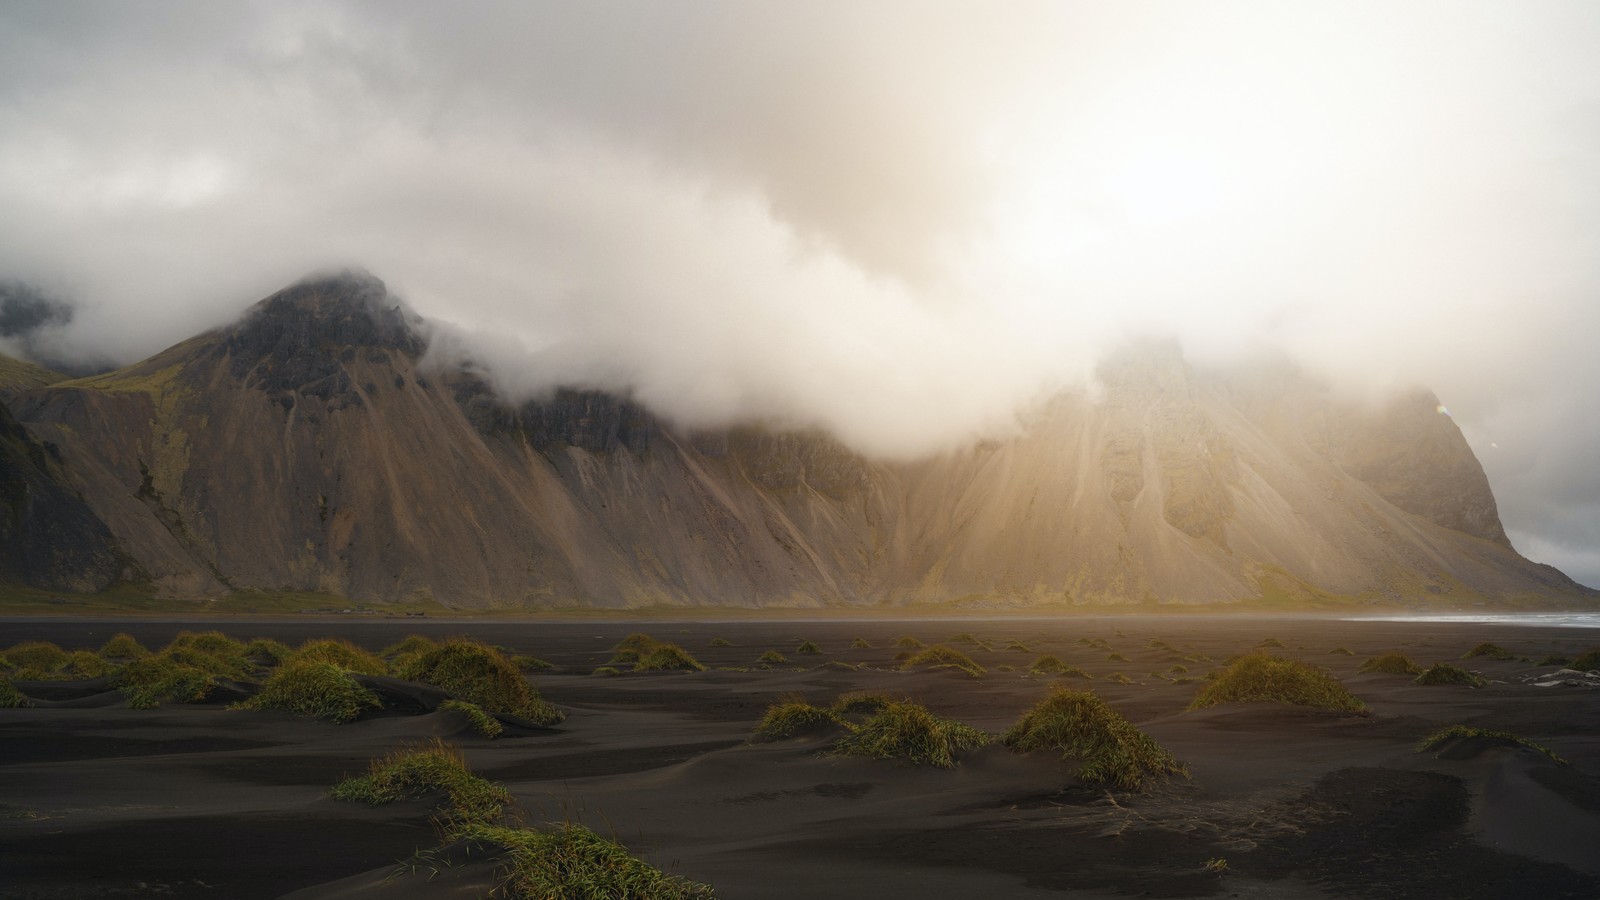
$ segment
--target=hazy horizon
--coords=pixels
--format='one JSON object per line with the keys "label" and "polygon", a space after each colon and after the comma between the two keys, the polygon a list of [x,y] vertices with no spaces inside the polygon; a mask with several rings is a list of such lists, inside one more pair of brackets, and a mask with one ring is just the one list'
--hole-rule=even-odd
{"label": "hazy horizon", "polygon": [[0,277],[21,280],[73,304],[72,320],[19,317],[0,331],[0,350],[127,363],[223,321],[312,269],[359,264],[493,365],[502,389],[519,396],[565,382],[632,390],[644,403],[691,427],[757,418],[827,430],[872,455],[917,455],[1003,429],[1042,392],[1085,384],[1099,358],[1132,337],[1174,338],[1198,362],[1226,362],[1277,351],[1357,396],[1420,385],[1437,392],[1485,465],[1510,539],[1522,553],[1600,586],[1600,422],[1594,415],[1600,360],[1589,346],[1600,322],[1600,177],[1593,169],[1600,139],[1600,7],[1579,3],[1205,4],[972,4],[208,4],[9,4],[0,13]]}

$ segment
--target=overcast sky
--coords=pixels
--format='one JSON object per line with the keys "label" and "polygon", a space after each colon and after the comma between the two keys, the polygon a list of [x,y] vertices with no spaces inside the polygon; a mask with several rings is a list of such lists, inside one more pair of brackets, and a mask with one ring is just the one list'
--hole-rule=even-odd
{"label": "overcast sky", "polygon": [[360,264],[491,362],[506,391],[523,394],[563,381],[623,388],[687,426],[753,418],[826,427],[868,453],[905,456],[953,445],[1005,425],[1043,391],[1083,382],[1099,356],[1133,334],[1176,336],[1193,359],[1224,360],[1274,346],[1355,393],[1422,384],[1441,395],[1487,469],[1515,546],[1595,586],[1600,574],[1600,3],[1569,3],[829,3],[276,3],[0,3],[0,279],[20,279],[76,303],[76,316],[26,337],[34,351],[131,361],[235,316],[251,302],[316,268]]}

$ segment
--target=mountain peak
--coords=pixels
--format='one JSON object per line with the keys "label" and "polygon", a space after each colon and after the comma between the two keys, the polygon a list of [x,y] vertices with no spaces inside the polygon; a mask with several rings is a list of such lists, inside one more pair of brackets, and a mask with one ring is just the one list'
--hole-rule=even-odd
{"label": "mountain peak", "polygon": [[355,269],[311,275],[257,303],[232,330],[234,339],[270,341],[260,349],[267,352],[292,350],[301,345],[369,346],[420,354],[426,343],[417,332],[422,320],[389,294],[384,282],[364,270]]}
{"label": "mountain peak", "polygon": [[309,276],[259,302],[233,325],[225,329],[221,347],[231,360],[232,374],[242,379],[252,375],[258,386],[270,391],[294,390],[336,374],[340,358],[358,349],[395,352],[414,357],[422,355],[427,343],[421,332],[422,319],[389,294],[384,282],[364,270],[354,269]]}

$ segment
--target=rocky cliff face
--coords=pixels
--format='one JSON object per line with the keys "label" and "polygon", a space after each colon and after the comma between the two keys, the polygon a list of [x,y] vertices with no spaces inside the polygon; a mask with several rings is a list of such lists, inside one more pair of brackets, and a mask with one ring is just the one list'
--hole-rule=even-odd
{"label": "rocky cliff face", "polygon": [[53,444],[35,442],[4,406],[0,404],[0,579],[50,591],[94,592],[106,588],[123,575],[123,562],[114,536],[66,480],[59,451]]}
{"label": "rocky cliff face", "polygon": [[370,602],[426,596],[462,607],[638,606],[655,604],[802,605],[937,603],[975,598],[1015,605],[1219,602],[1287,592],[1380,596],[1439,594],[1467,599],[1584,592],[1556,571],[1521,559],[1506,542],[1482,471],[1453,423],[1420,394],[1376,412],[1343,406],[1295,372],[1196,372],[1172,346],[1141,346],[1106,364],[1103,396],[1063,395],[1036,412],[1022,436],[908,464],[875,463],[818,434],[777,434],[750,429],[686,435],[624,398],[570,389],[518,407],[504,406],[472,372],[425,370],[418,321],[367,275],[304,281],[261,302],[239,322],[102,377],[10,387],[6,397],[31,439],[59,447],[62,472],[145,575],[170,594],[205,597],[238,588],[323,590]]}

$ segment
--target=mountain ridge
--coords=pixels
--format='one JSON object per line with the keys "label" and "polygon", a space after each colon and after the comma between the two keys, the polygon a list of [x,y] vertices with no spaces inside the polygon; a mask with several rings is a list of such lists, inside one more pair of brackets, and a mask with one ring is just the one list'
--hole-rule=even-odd
{"label": "mountain ridge", "polygon": [[427,599],[465,608],[712,606],[885,606],[953,603],[969,597],[1018,606],[1226,603],[1270,595],[1495,601],[1527,596],[1594,597],[1555,570],[1520,558],[1504,536],[1487,479],[1459,432],[1426,391],[1403,395],[1376,413],[1336,403],[1323,387],[1290,370],[1269,378],[1194,369],[1173,345],[1138,345],[1102,366],[1103,397],[1064,392],[1034,412],[1020,435],[910,462],[871,461],[821,433],[773,432],[751,427],[684,433],[629,399],[570,387],[521,405],[503,402],[479,372],[431,366],[422,322],[366,272],[305,279],[257,303],[238,321],[101,376],[6,386],[3,399],[32,440],[58,447],[64,477],[146,580],[163,594],[204,599],[239,589],[321,591],[372,603]]}

